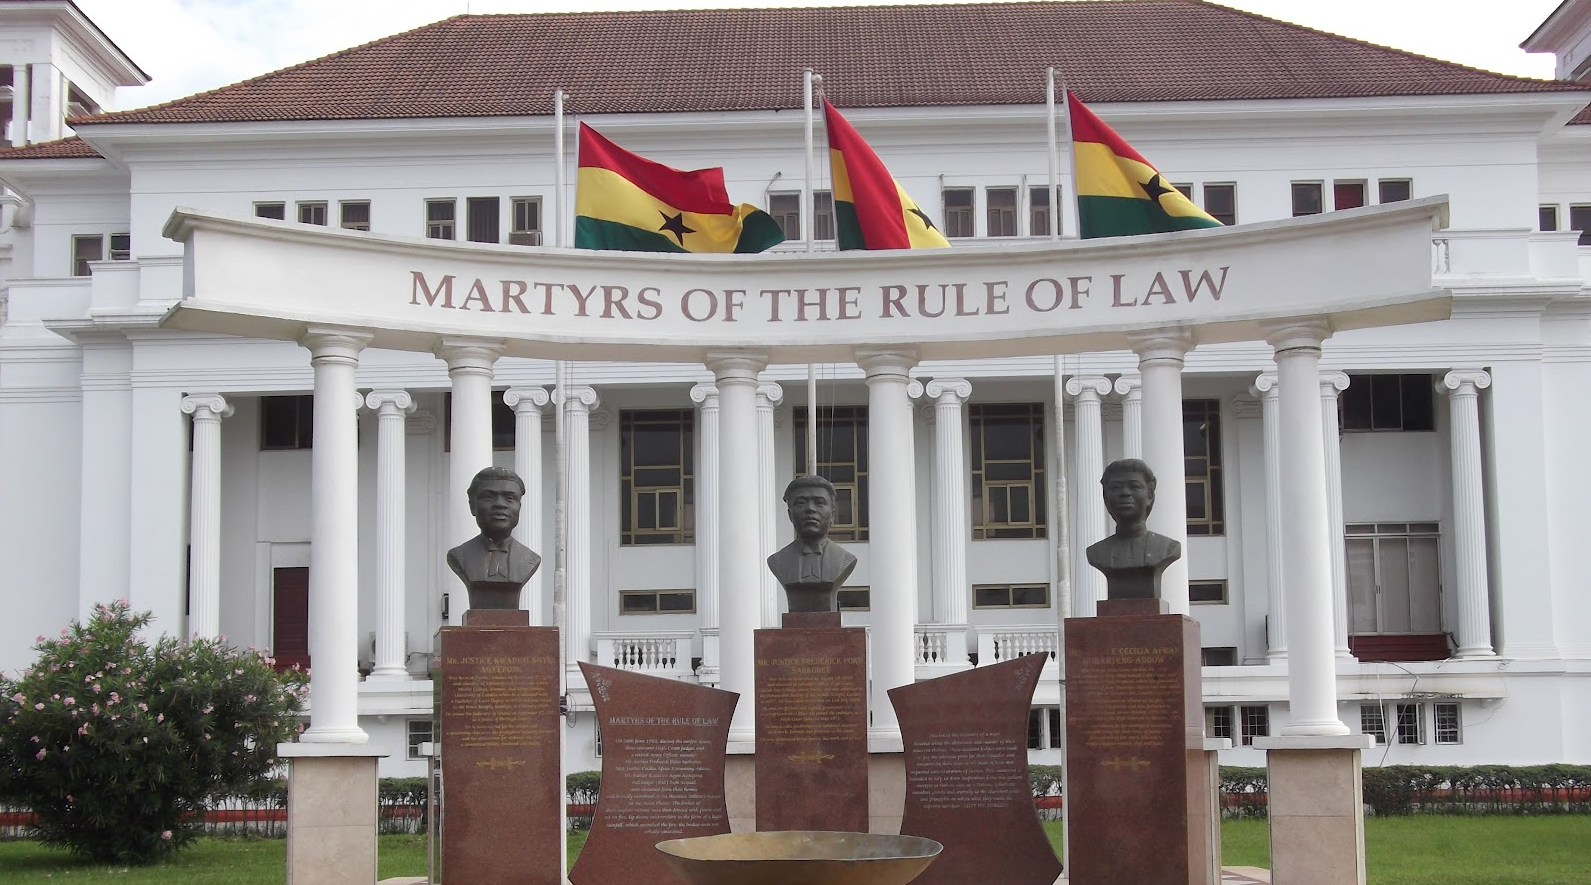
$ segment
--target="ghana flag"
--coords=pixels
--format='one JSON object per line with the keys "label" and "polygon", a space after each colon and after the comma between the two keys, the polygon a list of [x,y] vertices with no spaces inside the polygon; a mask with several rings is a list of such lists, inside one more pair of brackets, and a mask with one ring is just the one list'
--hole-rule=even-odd
{"label": "ghana flag", "polygon": [[575,248],[661,252],[759,253],[785,239],[773,217],[749,204],[734,205],[729,201],[722,167],[683,172],[623,150],[582,122],[580,126],[576,203]]}
{"label": "ghana flag", "polygon": [[949,247],[949,242],[891,175],[870,147],[825,98],[824,107],[831,162],[834,209],[838,247],[842,250],[864,249],[868,250]]}
{"label": "ghana flag", "polygon": [[1067,102],[1072,133],[1081,238],[1090,238],[1155,233],[1220,226],[1222,225],[1168,183],[1150,163],[1068,91]]}

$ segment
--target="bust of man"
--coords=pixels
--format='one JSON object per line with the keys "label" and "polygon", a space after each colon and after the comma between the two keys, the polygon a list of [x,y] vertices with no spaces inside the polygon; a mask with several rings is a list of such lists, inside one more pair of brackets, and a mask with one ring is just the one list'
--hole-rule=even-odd
{"label": "bust of man", "polygon": [[838,612],[837,592],[839,588],[855,568],[856,558],[826,537],[832,523],[836,493],[833,484],[819,475],[801,475],[790,482],[782,496],[797,537],[793,542],[769,556],[767,560],[769,569],[786,591],[789,612]]}
{"label": "bust of man", "polygon": [[513,538],[510,533],[518,525],[525,485],[517,474],[507,468],[487,467],[475,475],[467,491],[470,509],[482,533],[447,553],[447,564],[467,587],[470,609],[518,609],[521,589],[535,573],[540,563],[540,556]]}
{"label": "bust of man", "polygon": [[1172,538],[1149,531],[1145,524],[1155,499],[1156,478],[1147,464],[1139,459],[1117,460],[1107,466],[1101,479],[1105,507],[1116,524],[1116,533],[1086,548],[1088,562],[1107,577],[1107,599],[1160,598],[1160,578],[1166,568],[1181,557],[1180,543]]}

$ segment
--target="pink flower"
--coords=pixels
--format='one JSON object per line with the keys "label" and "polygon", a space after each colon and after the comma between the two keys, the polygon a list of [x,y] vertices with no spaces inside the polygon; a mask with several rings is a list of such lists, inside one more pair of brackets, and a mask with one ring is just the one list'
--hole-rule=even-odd
{"label": "pink flower", "polygon": [[41,702],[34,704],[34,709],[41,711],[44,709],[45,705]]}
{"label": "pink flower", "polygon": [[69,696],[64,699],[64,704],[67,706],[73,706],[75,703],[75,698]]}
{"label": "pink flower", "polygon": [[244,699],[246,703],[253,703],[257,700],[256,696],[252,694],[247,694]]}
{"label": "pink flower", "polygon": [[25,703],[25,695],[20,692],[16,692],[10,699],[19,704]]}
{"label": "pink flower", "polygon": [[162,840],[169,841],[173,838],[173,834],[171,830],[164,830],[161,835]]}
{"label": "pink flower", "polygon": [[93,686],[93,690],[96,692],[102,691],[102,683],[95,683]]}
{"label": "pink flower", "polygon": [[37,735],[33,735],[30,740],[34,743],[41,743],[41,738]]}
{"label": "pink flower", "polygon": [[205,714],[209,714],[214,711],[213,705],[206,705],[202,711]]}
{"label": "pink flower", "polygon": [[138,703],[138,707],[141,711],[146,712],[148,711],[148,707],[147,703],[141,702]]}
{"label": "pink flower", "polygon": [[45,638],[42,634],[37,636],[36,637],[36,643],[43,643],[47,640]]}
{"label": "pink flower", "polygon": [[43,760],[47,754],[47,751],[42,748],[36,753],[35,758],[38,760]]}
{"label": "pink flower", "polygon": [[245,671],[241,668],[237,668],[239,669],[235,669],[235,675],[243,675]]}
{"label": "pink flower", "polygon": [[148,744],[149,742],[149,738],[145,735],[142,739],[143,744]]}
{"label": "pink flower", "polygon": [[88,725],[89,724],[85,723],[77,730],[77,734],[86,736],[88,733]]}
{"label": "pink flower", "polygon": [[74,801],[73,797],[70,793],[65,796],[66,801],[70,803]]}
{"label": "pink flower", "polygon": [[119,703],[121,699],[119,693],[115,691],[111,691],[109,698],[110,698],[109,703],[114,704]]}
{"label": "pink flower", "polygon": [[160,723],[164,721],[164,716],[162,712],[157,715],[157,723]]}

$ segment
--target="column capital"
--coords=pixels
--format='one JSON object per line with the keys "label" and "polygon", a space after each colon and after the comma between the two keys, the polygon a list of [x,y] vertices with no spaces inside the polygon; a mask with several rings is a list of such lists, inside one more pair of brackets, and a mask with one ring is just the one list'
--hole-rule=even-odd
{"label": "column capital", "polygon": [[595,409],[599,406],[600,398],[596,390],[589,386],[578,385],[569,387],[560,393],[555,391],[552,397],[552,401],[561,404],[567,402],[571,408],[581,411],[590,411]]}
{"label": "column capital", "polygon": [[1262,396],[1266,398],[1273,398],[1278,392],[1279,377],[1276,370],[1266,370],[1257,376],[1250,387],[1250,394],[1257,396]]}
{"label": "column capital", "polygon": [[1279,353],[1286,350],[1307,349],[1319,350],[1324,340],[1331,336],[1332,330],[1329,321],[1324,318],[1300,318],[1260,325],[1267,341]]}
{"label": "column capital", "polygon": [[1196,343],[1191,332],[1184,330],[1163,330],[1147,333],[1136,333],[1128,335],[1131,348],[1138,356],[1141,364],[1148,361],[1171,360],[1180,363],[1188,352],[1194,348]]}
{"label": "column capital", "polygon": [[516,414],[538,410],[550,402],[551,398],[545,387],[535,386],[529,387],[511,387],[503,393],[503,400],[506,405],[515,410]]}
{"label": "column capital", "polygon": [[1232,399],[1230,405],[1230,411],[1233,417],[1240,419],[1252,419],[1262,417],[1261,402],[1253,398],[1240,395]]}
{"label": "column capital", "polygon": [[959,403],[965,401],[971,394],[972,386],[969,381],[963,378],[941,378],[935,377],[926,383],[924,387],[926,395],[931,399],[938,400],[945,403]]}
{"label": "column capital", "polygon": [[1067,395],[1097,402],[1098,397],[1108,394],[1113,388],[1112,382],[1103,376],[1095,375],[1079,375],[1068,378],[1065,383],[1065,391]]}
{"label": "column capital", "polygon": [[1346,390],[1350,384],[1349,376],[1345,372],[1333,370],[1321,370],[1320,375],[1320,394],[1323,399],[1335,400],[1340,392]]}
{"label": "column capital", "polygon": [[190,394],[183,397],[180,404],[181,409],[185,414],[193,415],[195,420],[219,420],[234,415],[234,409],[226,399],[219,394]]}
{"label": "column capital", "polygon": [[867,347],[857,347],[854,352],[857,365],[864,370],[868,383],[882,377],[897,376],[904,382],[910,369],[916,365],[918,358],[914,348]]}
{"label": "column capital", "polygon": [[1141,396],[1142,379],[1141,375],[1134,373],[1129,374],[1125,373],[1117,377],[1114,383],[1114,392],[1125,397]]}
{"label": "column capital", "polygon": [[307,327],[298,340],[299,344],[311,351],[311,365],[326,361],[334,361],[356,366],[359,354],[373,337],[372,333],[342,327],[313,325]]}
{"label": "column capital", "polygon": [[761,382],[756,389],[758,408],[771,409],[783,401],[784,395],[784,388],[776,382]]}
{"label": "column capital", "polygon": [[459,371],[490,372],[495,362],[501,355],[505,345],[501,340],[465,338],[442,338],[433,350],[434,355],[446,362],[450,374]]}
{"label": "column capital", "polygon": [[725,348],[708,351],[704,362],[708,369],[714,373],[715,379],[719,384],[727,382],[756,384],[758,379],[756,375],[768,365],[768,359],[766,350],[752,348]]}
{"label": "column capital", "polygon": [[1448,372],[1437,385],[1439,391],[1452,395],[1473,394],[1490,386],[1491,378],[1489,373],[1479,368],[1460,368]]}
{"label": "column capital", "polygon": [[703,405],[703,408],[717,408],[719,395],[716,383],[708,382],[701,382],[693,386],[689,394],[692,400]]}
{"label": "column capital", "polygon": [[413,412],[416,406],[412,396],[405,390],[397,389],[375,389],[365,396],[363,403],[368,408],[377,410],[384,414],[401,414]]}

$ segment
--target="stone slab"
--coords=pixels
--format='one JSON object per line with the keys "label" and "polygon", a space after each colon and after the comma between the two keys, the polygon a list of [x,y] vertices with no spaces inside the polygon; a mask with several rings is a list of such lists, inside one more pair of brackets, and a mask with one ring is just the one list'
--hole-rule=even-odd
{"label": "stone slab", "polygon": [[1118,617],[1168,614],[1170,605],[1164,600],[1157,598],[1126,598],[1101,600],[1096,603],[1096,612],[1099,617]]}
{"label": "stone slab", "polygon": [[781,614],[781,628],[838,628],[842,626],[841,614],[837,612],[786,612]]}
{"label": "stone slab", "polygon": [[1080,883],[1141,882],[1168,885],[1210,885],[1219,858],[1208,844],[1213,827],[1203,745],[1198,626],[1192,619],[1179,615],[1143,614],[1065,620],[1068,843],[1068,876]]}
{"label": "stone slab", "polygon": [[508,609],[469,609],[463,615],[463,626],[487,627],[492,626],[529,626],[529,612],[524,610]]}
{"label": "stone slab", "polygon": [[440,879],[474,885],[559,885],[562,881],[562,846],[561,807],[565,793],[560,769],[561,735],[558,692],[560,669],[557,628],[517,626],[493,627],[465,626],[440,629],[440,737],[443,784]]}
{"label": "stone slab", "polygon": [[1365,852],[1363,824],[1361,752],[1358,748],[1266,750],[1270,801],[1269,825],[1272,868],[1277,880],[1305,885],[1363,885],[1366,881]]}
{"label": "stone slab", "polygon": [[602,739],[602,786],[587,842],[569,876],[573,885],[606,885],[623,882],[682,885],[654,846],[660,841],[730,833],[725,788],[725,745],[738,694],[581,662],[581,668],[591,692]]}
{"label": "stone slab", "polygon": [[376,841],[377,755],[299,756],[291,759],[288,768],[288,803],[286,875],[287,885],[328,885],[373,880],[376,874],[377,845]]}
{"label": "stone slab", "polygon": [[758,831],[819,830],[866,832],[869,826],[868,779],[866,639],[864,629],[825,627],[757,630],[754,636],[756,711],[756,815]]}
{"label": "stone slab", "polygon": [[946,846],[938,859],[914,881],[914,885],[962,885],[973,882],[996,882],[1002,885],[1051,885],[1063,871],[1038,818],[1029,783],[1027,732],[1030,701],[1048,655],[1041,653],[889,690],[905,745],[905,798],[901,833],[934,839]]}

